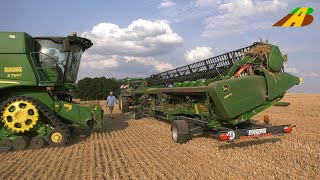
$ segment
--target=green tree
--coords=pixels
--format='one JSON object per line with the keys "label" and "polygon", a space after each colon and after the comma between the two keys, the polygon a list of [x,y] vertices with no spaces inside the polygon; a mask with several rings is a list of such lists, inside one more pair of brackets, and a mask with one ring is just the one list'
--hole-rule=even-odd
{"label": "green tree", "polygon": [[88,77],[78,81],[78,91],[76,94],[77,98],[79,98],[82,100],[87,100],[106,99],[106,98],[111,90],[116,96],[119,95],[119,91],[120,81],[114,78],[99,77],[95,78],[88,78]]}

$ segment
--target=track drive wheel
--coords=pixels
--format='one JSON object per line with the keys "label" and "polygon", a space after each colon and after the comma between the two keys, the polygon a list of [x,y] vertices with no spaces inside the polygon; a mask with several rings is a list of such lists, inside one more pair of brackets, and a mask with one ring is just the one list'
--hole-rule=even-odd
{"label": "track drive wheel", "polygon": [[48,135],[48,141],[49,145],[58,147],[63,146],[69,141],[70,133],[71,132],[67,129],[62,127],[57,126],[59,127],[54,128]]}
{"label": "track drive wheel", "polygon": [[12,141],[9,139],[4,139],[0,141],[0,152],[6,152],[11,150],[12,148]]}
{"label": "track drive wheel", "polygon": [[26,148],[28,143],[27,142],[26,138],[22,137],[19,138],[12,141],[12,146],[14,150],[21,150]]}
{"label": "track drive wheel", "polygon": [[177,120],[173,122],[171,128],[172,134],[172,138],[174,142],[178,143],[183,144],[187,142],[190,136],[190,133],[188,125],[186,121],[182,120]]}
{"label": "track drive wheel", "polygon": [[2,110],[1,115],[2,121],[6,127],[7,127],[13,132],[17,132],[17,133],[29,131],[36,125],[38,120],[39,120],[39,114],[38,109],[35,104],[31,101],[27,99],[20,97],[18,97],[18,98],[10,100],[4,107]]}
{"label": "track drive wheel", "polygon": [[37,137],[33,137],[30,142],[30,145],[32,149],[38,149],[42,148],[45,144],[45,142],[44,138],[43,138],[40,136],[35,136]]}

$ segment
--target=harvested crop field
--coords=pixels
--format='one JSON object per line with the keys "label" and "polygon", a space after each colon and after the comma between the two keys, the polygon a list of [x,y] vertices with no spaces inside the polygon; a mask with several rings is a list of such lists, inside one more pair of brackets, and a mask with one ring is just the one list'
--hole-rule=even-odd
{"label": "harvested crop field", "polygon": [[92,133],[90,129],[76,129],[70,144],[66,147],[60,148],[46,148],[38,150],[28,150],[4,153],[0,154],[1,162],[0,179],[136,179],[320,179],[320,141],[319,137],[320,119],[320,94],[289,94],[283,99],[292,103],[289,107],[273,107],[254,118],[262,121],[263,115],[268,114],[272,124],[293,124],[298,125],[291,134],[279,137],[245,140],[238,141],[233,143],[218,142],[207,137],[195,137],[187,143],[182,145],[174,143],[171,139],[170,124],[150,118],[144,118],[140,120],[135,120],[130,117],[130,113],[121,115],[118,110],[113,120],[105,116],[103,128]]}

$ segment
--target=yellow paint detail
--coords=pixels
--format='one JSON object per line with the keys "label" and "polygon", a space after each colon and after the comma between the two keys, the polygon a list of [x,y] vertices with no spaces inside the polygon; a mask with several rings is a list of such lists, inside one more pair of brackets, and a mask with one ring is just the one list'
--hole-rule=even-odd
{"label": "yellow paint detail", "polygon": [[123,107],[122,98],[118,101],[120,101],[120,107],[122,111]]}
{"label": "yellow paint detail", "polygon": [[198,105],[196,104],[194,105],[196,113],[196,114],[200,114],[199,113]]}
{"label": "yellow paint detail", "polygon": [[0,81],[0,84],[21,84],[19,82],[11,81]]}
{"label": "yellow paint detail", "polygon": [[299,80],[299,85],[303,82],[303,78],[300,77]]}
{"label": "yellow paint detail", "polygon": [[22,73],[17,73],[19,74],[7,74],[7,77],[10,78],[21,78],[22,77]]}
{"label": "yellow paint detail", "polygon": [[64,104],[64,107],[68,108],[67,109],[67,111],[71,111],[72,109],[72,105],[70,104]]}
{"label": "yellow paint detail", "polygon": [[2,113],[3,113],[1,117],[4,124],[6,126],[11,130],[18,133],[20,132],[24,133],[23,132],[31,130],[37,123],[39,119],[39,114],[37,109],[35,105],[34,105],[30,102],[26,100],[20,99],[22,100],[15,100],[8,103],[4,108]]}
{"label": "yellow paint detail", "polygon": [[54,132],[51,136],[51,140],[56,143],[62,142],[61,141],[63,138],[62,134],[58,132]]}
{"label": "yellow paint detail", "polygon": [[232,96],[234,94],[230,93],[229,94],[224,96],[224,99],[226,99]]}
{"label": "yellow paint detail", "polygon": [[282,26],[285,27],[289,27],[294,23],[293,27],[301,27],[302,24],[306,15],[307,15],[308,7],[301,7],[295,14],[291,16],[291,18],[286,21]]}
{"label": "yellow paint detail", "polygon": [[4,67],[4,72],[7,73],[17,73],[22,72],[22,67]]}
{"label": "yellow paint detail", "polygon": [[222,87],[222,92],[228,92],[229,90],[229,88],[227,84],[224,84]]}

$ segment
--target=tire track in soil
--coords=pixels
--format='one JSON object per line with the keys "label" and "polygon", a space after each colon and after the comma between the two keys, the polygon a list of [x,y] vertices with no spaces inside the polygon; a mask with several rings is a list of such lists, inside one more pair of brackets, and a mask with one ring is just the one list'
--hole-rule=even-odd
{"label": "tire track in soil", "polygon": [[[25,165],[26,163],[27,165],[30,160],[32,163],[32,160],[28,159],[28,157],[32,157],[36,155],[30,151],[26,150],[21,150],[23,151],[10,152],[7,154],[9,158],[10,157],[14,159],[12,160],[11,160],[9,164],[7,163],[4,165],[7,166],[7,167],[5,172],[1,173],[1,180],[3,176],[4,179],[15,177],[13,176],[17,175],[24,175],[25,169],[27,168]],[[18,155],[14,156],[12,155],[16,153]],[[4,166],[0,167],[3,168],[3,167]]]}
{"label": "tire track in soil", "polygon": [[[30,174],[31,177],[35,179],[42,179],[39,176],[40,173],[41,175],[43,171],[46,171],[46,167],[42,166],[45,165],[49,156],[51,156],[50,149],[48,148],[43,149],[45,150],[35,150],[34,154],[35,155],[30,158],[31,162],[30,164],[29,162],[27,167],[26,165],[26,171],[28,171],[30,167],[34,168],[32,172]],[[24,176],[19,176],[22,177]],[[33,151],[32,149],[31,151]]]}
{"label": "tire track in soil", "polygon": [[[108,145],[113,155],[111,161],[111,166],[113,166],[112,176],[111,177],[118,179],[128,179],[126,172],[124,170],[121,165],[122,165],[122,163],[120,159],[121,157],[119,155],[115,146],[115,141],[111,141],[110,138],[111,138],[109,133],[109,135],[105,136],[105,139],[110,139],[108,140],[109,144]],[[106,147],[105,145],[104,147]]]}
{"label": "tire track in soil", "polygon": [[[166,174],[161,170],[163,167],[163,165],[159,163],[157,156],[154,155],[154,152],[150,151],[149,152],[147,147],[149,146],[156,147],[151,143],[155,141],[150,141],[150,133],[147,137],[146,135],[145,137],[146,131],[144,130],[148,128],[143,128],[145,129],[138,129],[134,131],[130,131],[130,136],[135,137],[141,139],[143,139],[143,141],[139,142],[139,146],[136,146],[138,152],[141,152],[138,154],[141,154],[140,158],[143,158],[147,163],[148,170],[147,173],[147,177],[149,176],[155,175],[159,178],[166,178],[171,175],[172,176],[173,174],[169,171],[167,169]],[[162,160],[166,161],[163,159],[162,159]]]}
{"label": "tire track in soil", "polygon": [[[128,147],[123,148],[124,147],[116,147],[117,151],[122,155],[122,159],[121,157],[122,161],[123,159],[122,163],[125,167],[126,168],[130,166],[131,164],[124,155],[125,154],[130,155],[131,153],[126,153],[125,150],[129,147],[130,151],[135,148],[131,148],[137,145],[133,143],[132,137],[137,137],[133,135],[132,131],[128,130],[124,131],[119,131],[119,136],[126,137],[130,137],[130,138],[120,142],[116,144],[120,144],[118,145],[123,146],[124,144]],[[137,159],[137,160],[141,160],[142,157],[138,158]],[[134,154],[142,154],[140,153],[132,153]],[[130,144],[128,146],[128,143],[132,143]],[[147,177],[147,175],[143,176],[146,177]],[[150,160],[146,160],[147,162]],[[127,170],[126,172],[128,172]]]}
{"label": "tire track in soil", "polygon": [[[125,149],[123,147],[125,140],[124,142],[120,141],[115,141],[115,143],[113,143],[114,147],[114,149],[117,153],[118,155],[118,159],[121,161],[118,161],[118,168],[120,172],[121,178],[129,179],[129,173],[128,168],[130,165],[127,160],[127,158],[124,154],[123,152]],[[116,135],[115,133],[114,137],[113,136],[109,137],[111,140],[111,138],[116,138],[116,136],[120,136],[117,134],[120,134],[121,137],[124,130],[120,130],[122,131],[118,131]],[[108,137],[108,135],[106,134],[105,135],[107,139]]]}
{"label": "tire track in soil", "polygon": [[[35,153],[38,159],[40,159],[40,161],[34,160],[32,157],[33,163],[29,166],[31,167],[35,167],[35,169],[36,170],[32,171],[31,175],[33,179],[41,179],[43,173],[47,171],[47,166],[51,166],[49,165],[52,163],[48,164],[48,158],[49,160],[52,155],[50,147],[47,147],[43,149],[45,151],[39,150],[34,150],[36,151]],[[40,152],[42,155],[39,156],[37,152]],[[42,174],[41,175],[41,176],[38,175]]]}
{"label": "tire track in soil", "polygon": [[[181,166],[184,167],[184,164],[186,164],[191,163],[187,161],[190,159],[194,160],[192,161],[197,161],[196,153],[195,153],[191,151],[187,151],[187,148],[186,149],[182,149],[178,147],[187,147],[187,145],[188,144],[183,145],[175,144],[171,141],[171,132],[169,131],[165,133],[163,133],[163,136],[165,137],[156,138],[159,139],[170,139],[170,142],[165,144],[160,144],[162,143],[156,144],[155,144],[154,148],[155,147],[163,145],[161,149],[166,149],[173,152],[178,152],[176,153],[170,153],[166,154],[162,157],[166,157],[171,160],[176,160],[176,159],[180,160],[175,162],[168,165],[171,170],[170,166],[171,167],[177,167],[174,172],[171,173],[177,174],[177,170],[178,172],[178,173],[183,175],[189,169],[179,168],[179,165]],[[212,161],[210,160],[206,159],[204,160],[197,163],[199,164],[208,164]],[[203,170],[202,166],[198,166],[199,171],[197,172],[201,172]],[[161,154],[163,152],[159,151],[158,150],[157,154]],[[180,163],[181,160],[185,160],[185,163],[184,163]],[[151,142],[158,142],[155,140],[151,140]],[[197,177],[197,175],[198,174],[194,173],[195,177]],[[149,149],[149,151],[154,151],[153,149]],[[169,162],[167,161],[161,161],[167,163]],[[169,124],[167,129],[169,129]],[[224,174],[220,172],[218,172],[221,174]],[[178,165],[176,164],[174,163],[179,163],[178,164]]]}
{"label": "tire track in soil", "polygon": [[[128,160],[128,155],[125,151],[126,149],[130,149],[130,147],[124,148],[123,149],[124,144],[127,144],[127,141],[121,141],[120,139],[120,143],[117,139],[117,137],[122,136],[120,137],[125,137],[122,133],[127,131],[127,129],[123,130],[120,130],[109,134],[104,134],[106,139],[107,139],[112,142],[114,142],[111,147],[117,155],[120,161],[116,161],[117,163],[117,171],[121,173],[117,174],[123,177],[122,178],[130,179],[129,178],[130,171],[129,173],[128,168],[128,167],[132,167],[132,165]],[[125,126],[124,124],[125,122],[124,121],[120,121],[120,122],[112,124],[114,126],[113,129],[120,129]],[[131,135],[127,136],[130,137]]]}
{"label": "tire track in soil", "polygon": [[65,149],[64,148],[52,147],[49,152],[51,155],[47,160],[47,162],[45,166],[46,170],[42,176],[45,179],[49,179],[53,177],[57,177],[58,172],[56,171],[56,167],[60,165],[61,163],[61,158],[64,158],[65,153]]}
{"label": "tire track in soil", "polygon": [[[95,142],[94,145],[96,151],[95,154],[96,158],[95,164],[97,165],[96,172],[96,176],[99,179],[104,177],[100,177],[105,174],[103,173],[106,172],[109,174],[104,176],[111,177],[112,174],[111,173],[113,169],[113,167],[111,164],[111,159],[110,157],[112,152],[111,152],[109,148],[104,148],[104,143],[101,143],[102,140],[99,140],[99,142]],[[109,145],[109,141],[105,141],[108,143]],[[109,161],[109,162],[106,161],[110,160]],[[103,134],[98,134],[101,135]]]}
{"label": "tire track in soil", "polygon": [[[138,130],[134,132],[139,139],[143,139],[143,148],[139,149],[149,158],[147,159],[152,159],[153,161],[148,160],[148,162],[151,162],[156,163],[153,170],[153,174],[155,172],[159,172],[159,168],[161,169],[165,169],[165,175],[163,171],[161,171],[165,178],[177,178],[175,174],[177,174],[177,171],[173,172],[171,166],[172,168],[173,163],[171,162],[172,158],[171,156],[161,156],[161,158],[155,158],[158,156],[162,154],[162,152],[158,149],[163,149],[157,145],[160,145],[157,143],[161,137],[159,139],[159,136],[153,137],[149,135],[153,133],[154,132],[149,132],[149,128],[147,127],[142,128],[144,129],[140,129],[138,126]],[[139,134],[136,132],[140,132]],[[149,148],[151,147],[152,149]],[[157,147],[159,148],[154,148]]]}
{"label": "tire track in soil", "polygon": [[228,171],[230,174],[235,176],[239,173],[243,174],[252,173],[246,169],[256,169],[253,167],[264,167],[261,169],[268,169],[272,171],[273,169],[271,165],[271,167],[267,166],[264,165],[264,163],[258,162],[255,158],[255,157],[259,157],[259,155],[256,156],[252,155],[252,147],[250,152],[252,156],[247,156],[246,153],[242,152],[238,152],[237,149],[232,148],[234,149],[228,150],[219,150],[224,152],[225,153],[221,156],[220,157],[220,153],[213,156],[210,154],[211,157],[217,159],[218,157],[220,162],[224,160],[219,158],[226,158],[231,157],[233,158],[229,160],[223,169],[220,169],[220,167],[215,167],[220,171]]}
{"label": "tire track in soil", "polygon": [[77,154],[77,153],[70,150],[69,148],[73,148],[71,147],[62,147],[66,153],[63,154],[64,158],[62,158],[62,156],[59,157],[60,161],[59,161],[60,163],[56,169],[56,175],[57,179],[62,179],[64,178],[67,173],[68,175],[69,168],[66,168],[72,164],[73,167],[75,165],[72,163],[73,159],[77,159],[75,158]]}

